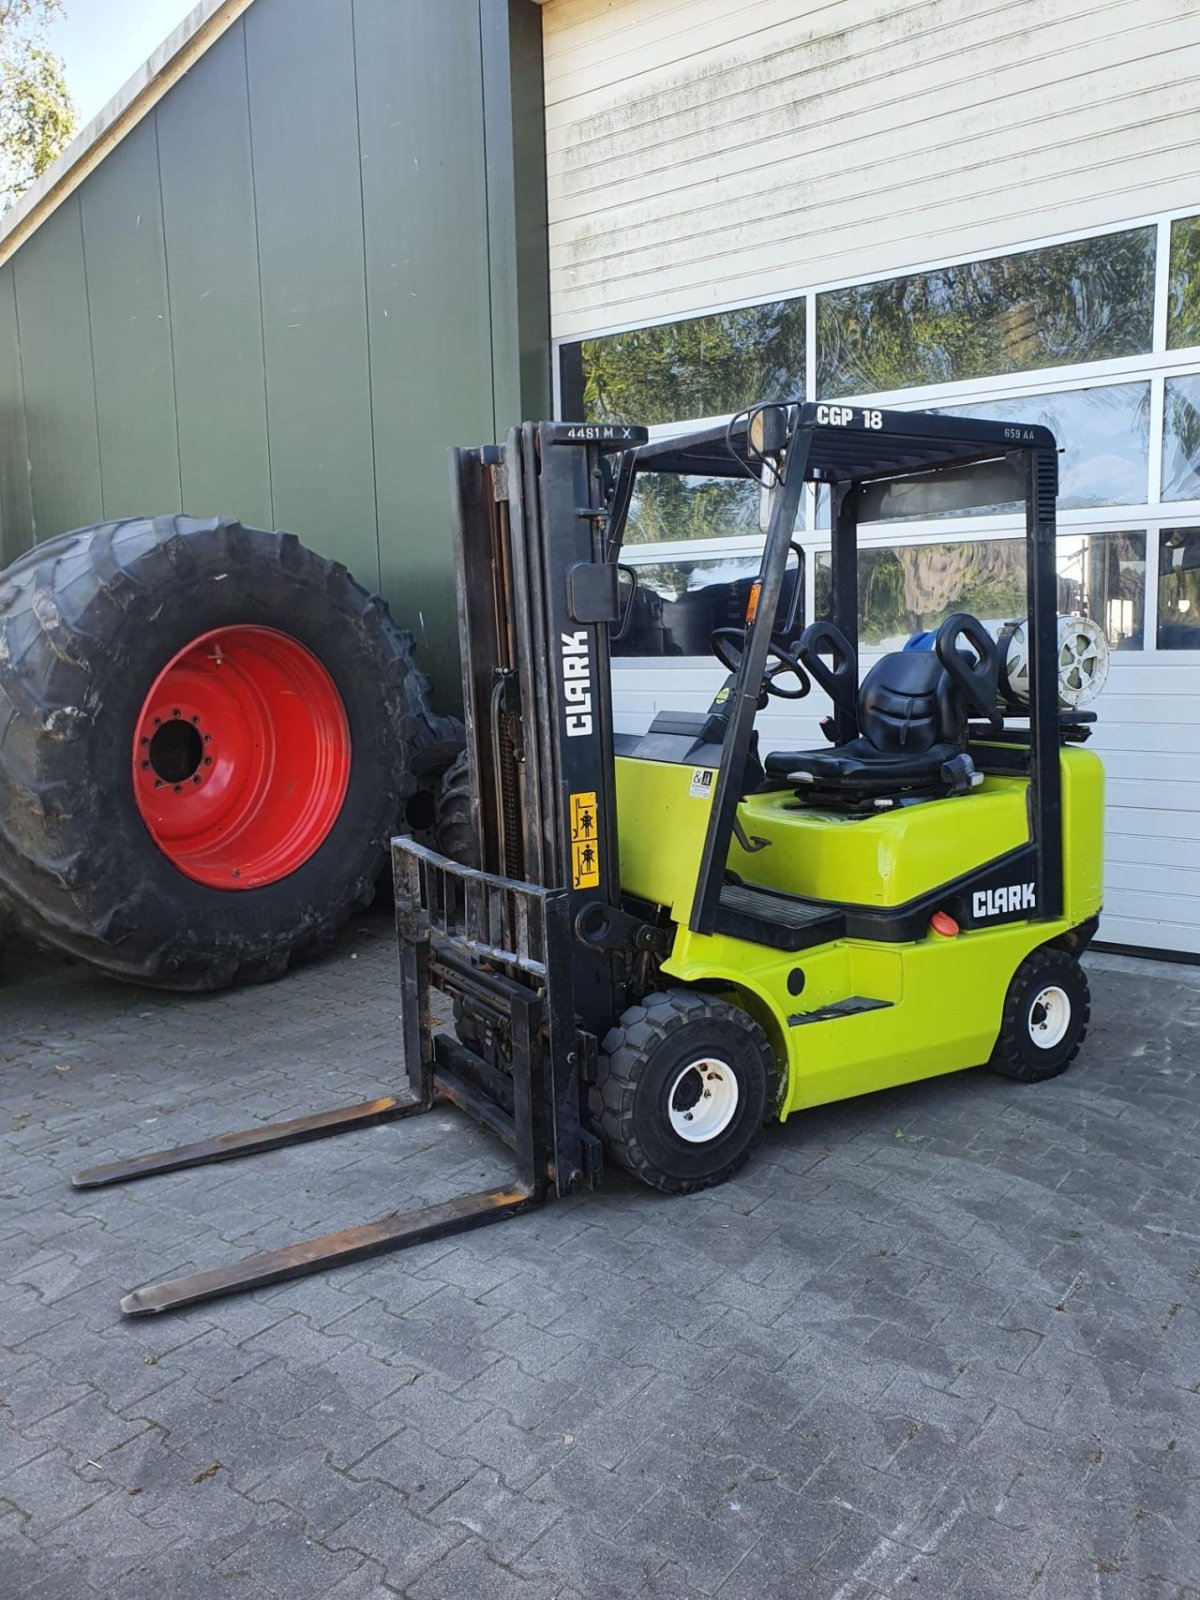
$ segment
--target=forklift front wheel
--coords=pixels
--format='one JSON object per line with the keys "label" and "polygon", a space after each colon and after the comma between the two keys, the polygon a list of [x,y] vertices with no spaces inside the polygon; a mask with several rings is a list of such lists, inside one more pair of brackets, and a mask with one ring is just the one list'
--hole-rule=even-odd
{"label": "forklift front wheel", "polygon": [[1042,1081],[1061,1074],[1076,1056],[1086,1034],[1090,1012],[1090,992],[1086,976],[1078,961],[1064,950],[1047,946],[1033,952],[1019,965],[1007,992],[999,1036],[989,1064],[1001,1075],[1026,1083]]}
{"label": "forklift front wheel", "polygon": [[589,1097],[596,1128],[615,1160],[648,1185],[665,1192],[689,1192],[724,1181],[743,1164],[761,1135],[766,1118],[775,1105],[779,1076],[768,1038],[758,1023],[736,1006],[698,991],[675,989],[648,995],[624,1013],[602,1042],[597,1082]]}

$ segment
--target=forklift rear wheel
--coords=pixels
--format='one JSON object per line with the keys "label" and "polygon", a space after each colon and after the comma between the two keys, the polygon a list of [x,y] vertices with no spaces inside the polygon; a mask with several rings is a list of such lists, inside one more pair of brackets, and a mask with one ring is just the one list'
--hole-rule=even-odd
{"label": "forklift rear wheel", "polygon": [[766,1118],[775,1105],[778,1074],[769,1041],[761,1026],[736,1006],[698,991],[678,989],[651,994],[625,1012],[603,1041],[597,1082],[589,1097],[595,1124],[613,1158],[646,1184],[667,1193],[691,1192],[726,1180],[744,1163],[761,1136]]}
{"label": "forklift rear wheel", "polygon": [[1043,1081],[1062,1073],[1076,1056],[1085,1037],[1090,1014],[1090,992],[1086,976],[1078,961],[1062,949],[1045,947],[1033,953],[1020,964],[1007,992],[1000,1031],[989,1065],[1001,1075],[1026,1083]]}

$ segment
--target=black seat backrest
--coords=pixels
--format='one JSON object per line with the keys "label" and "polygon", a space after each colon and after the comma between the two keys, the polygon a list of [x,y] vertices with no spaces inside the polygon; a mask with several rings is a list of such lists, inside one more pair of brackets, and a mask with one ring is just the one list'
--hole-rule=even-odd
{"label": "black seat backrest", "polygon": [[913,650],[887,655],[874,665],[861,685],[858,700],[858,722],[861,735],[879,750],[889,754],[920,754],[940,743],[964,744],[966,720],[961,701],[947,672],[933,650]]}

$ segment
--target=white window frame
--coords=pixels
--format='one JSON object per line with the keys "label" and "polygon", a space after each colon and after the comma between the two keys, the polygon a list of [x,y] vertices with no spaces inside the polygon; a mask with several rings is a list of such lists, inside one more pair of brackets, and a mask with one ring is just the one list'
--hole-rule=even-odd
{"label": "white window frame", "polygon": [[[1170,235],[1173,221],[1197,215],[1197,207],[1189,206],[1018,243],[985,254],[972,253],[804,287],[772,297],[772,301],[804,298],[806,310],[805,393],[816,396],[816,304],[819,293],[1013,255],[1152,226],[1157,228],[1151,351],[1139,356],[1053,367],[947,383],[837,397],[840,403],[910,409],[980,403],[1149,380],[1150,392],[1147,501],[1139,504],[1060,510],[1057,527],[1063,533],[1146,532],[1143,649],[1122,654],[1130,662],[1158,657],[1191,665],[1200,659],[1200,650],[1159,650],[1157,636],[1160,532],[1166,527],[1200,527],[1200,499],[1164,501],[1161,497],[1166,383],[1170,378],[1200,374],[1200,347],[1167,350]],[[1004,515],[873,524],[859,532],[863,547],[1009,538],[1023,534],[1023,515]],[[623,560],[636,566],[680,559],[712,559],[761,549],[762,535],[732,535],[727,538],[673,541],[624,547]],[[713,305],[702,312],[672,313],[631,326],[604,328],[551,341],[555,416],[562,416],[561,348],[581,341],[764,303],[761,298]],[[829,531],[814,528],[815,486],[806,485],[801,536],[806,554],[807,615],[813,615],[816,557],[829,549]],[[730,414],[654,425],[649,431],[652,438],[727,423]],[[624,658],[648,663],[659,658]]]}

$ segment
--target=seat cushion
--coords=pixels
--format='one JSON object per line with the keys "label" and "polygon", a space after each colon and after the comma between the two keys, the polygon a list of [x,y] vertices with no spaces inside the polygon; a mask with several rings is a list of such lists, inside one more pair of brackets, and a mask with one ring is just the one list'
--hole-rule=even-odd
{"label": "seat cushion", "polygon": [[859,731],[878,752],[897,755],[927,751],[940,743],[961,742],[966,720],[949,675],[936,655],[927,651],[891,653],[877,662],[864,680],[859,693],[857,713]]}
{"label": "seat cushion", "polygon": [[810,774],[819,786],[845,784],[884,789],[938,781],[943,764],[959,754],[958,744],[946,741],[916,751],[882,752],[867,739],[859,737],[837,748],[790,752],[773,752],[766,757],[765,770],[773,778],[786,779],[797,773]]}

